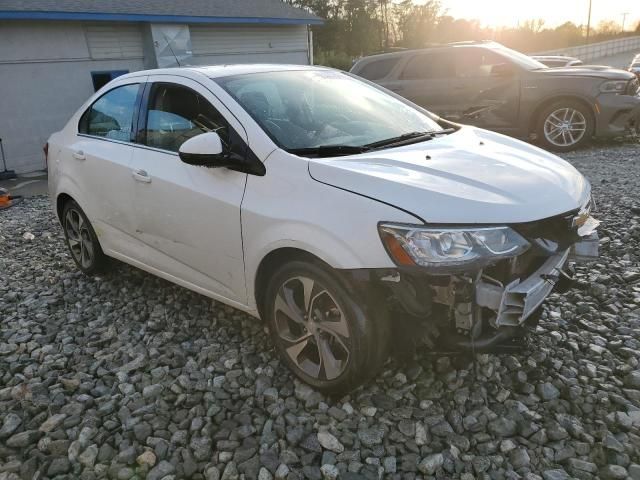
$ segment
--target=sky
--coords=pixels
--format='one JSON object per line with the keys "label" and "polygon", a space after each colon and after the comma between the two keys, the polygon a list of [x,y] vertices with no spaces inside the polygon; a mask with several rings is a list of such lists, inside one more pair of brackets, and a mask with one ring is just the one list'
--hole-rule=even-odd
{"label": "sky", "polygon": [[[442,5],[452,17],[460,18],[479,19],[485,26],[516,26],[518,22],[536,18],[543,18],[546,26],[553,27],[568,21],[572,21],[577,24],[586,24],[587,20],[589,0],[445,0],[441,0]],[[592,0],[592,25],[596,25],[602,20],[612,20],[622,23],[622,13],[628,12],[625,24],[625,30],[635,26],[640,20],[640,0]],[[415,3],[423,3],[427,0],[420,0]]]}

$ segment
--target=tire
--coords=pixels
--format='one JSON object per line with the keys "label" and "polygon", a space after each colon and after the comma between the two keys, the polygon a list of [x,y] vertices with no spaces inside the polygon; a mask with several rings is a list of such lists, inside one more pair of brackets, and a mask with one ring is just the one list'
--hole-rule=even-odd
{"label": "tire", "polygon": [[591,139],[595,130],[595,121],[592,113],[588,107],[575,100],[566,99],[557,101],[542,109],[538,117],[536,133],[538,141],[544,149],[560,152],[567,152],[586,145]]}
{"label": "tire", "polygon": [[72,200],[68,200],[64,206],[61,221],[67,245],[71,256],[79,269],[86,275],[91,275],[106,271],[109,264],[109,258],[103,253],[96,234],[90,222],[85,214],[78,204]]}
{"label": "tire", "polygon": [[265,315],[275,346],[283,361],[298,378],[323,393],[335,395],[342,395],[356,388],[374,376],[388,357],[388,320],[383,308],[369,308],[370,303],[334,271],[322,265],[304,261],[291,261],[274,272],[268,284],[265,299]]}

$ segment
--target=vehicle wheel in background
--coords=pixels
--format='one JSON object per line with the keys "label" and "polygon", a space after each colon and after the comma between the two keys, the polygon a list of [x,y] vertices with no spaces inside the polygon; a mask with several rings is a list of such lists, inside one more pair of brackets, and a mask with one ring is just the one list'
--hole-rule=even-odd
{"label": "vehicle wheel in background", "polygon": [[592,113],[588,108],[579,102],[567,99],[557,101],[544,108],[540,113],[536,132],[538,140],[544,148],[555,151],[564,152],[577,148],[589,142],[594,133],[595,123]]}
{"label": "vehicle wheel in background", "polygon": [[62,216],[62,223],[66,241],[68,247],[72,257],[79,269],[84,273],[88,275],[104,271],[108,265],[109,260],[102,250],[94,230],[87,217],[77,203],[70,199],[64,206]]}
{"label": "vehicle wheel in background", "polygon": [[388,352],[387,316],[380,313],[383,309],[376,308],[376,319],[368,315],[368,309],[357,296],[354,290],[334,272],[324,266],[304,261],[293,261],[282,266],[274,273],[267,288],[265,307],[266,318],[276,347],[283,360],[296,376],[318,390],[335,395],[344,394],[370,379],[376,373],[387,358]]}

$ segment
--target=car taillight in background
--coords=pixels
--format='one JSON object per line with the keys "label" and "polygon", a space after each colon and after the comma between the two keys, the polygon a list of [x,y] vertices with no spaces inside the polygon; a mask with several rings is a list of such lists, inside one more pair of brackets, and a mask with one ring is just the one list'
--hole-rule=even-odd
{"label": "car taillight in background", "polygon": [[43,150],[45,159],[45,167],[48,167],[48,156],[49,146],[48,142],[43,146]]}

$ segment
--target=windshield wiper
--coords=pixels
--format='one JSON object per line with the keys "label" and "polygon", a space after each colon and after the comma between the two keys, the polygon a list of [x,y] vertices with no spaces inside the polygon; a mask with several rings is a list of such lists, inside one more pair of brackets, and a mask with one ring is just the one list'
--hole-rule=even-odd
{"label": "windshield wiper", "polygon": [[433,139],[437,135],[452,133],[455,129],[445,129],[437,131],[421,131],[411,132],[398,136],[367,144],[362,147],[369,149],[373,149],[390,146],[399,146],[418,142],[420,141]]}
{"label": "windshield wiper", "polygon": [[355,154],[365,152],[370,149],[366,146],[338,145],[319,145],[321,146],[303,148],[287,149],[286,151],[293,154],[305,156],[311,155],[317,157],[326,157]]}
{"label": "windshield wiper", "polygon": [[419,131],[407,133],[399,136],[359,146],[347,145],[323,145],[312,147],[286,149],[288,153],[305,156],[324,157],[351,155],[365,152],[379,148],[390,146],[399,146],[414,143],[425,140],[430,140],[436,136],[451,133],[456,130],[452,128],[435,131]]}

